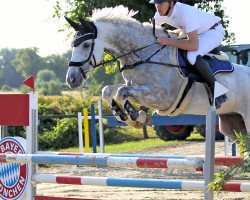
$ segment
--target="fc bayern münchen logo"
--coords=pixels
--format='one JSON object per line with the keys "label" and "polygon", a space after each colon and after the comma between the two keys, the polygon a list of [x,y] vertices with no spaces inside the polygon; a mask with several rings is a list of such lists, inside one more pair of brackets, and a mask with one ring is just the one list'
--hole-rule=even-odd
{"label": "fc bayern m\u00fcnchen logo", "polygon": [[[28,172],[28,168],[27,164],[9,163],[0,163],[0,199],[7,200],[11,199],[14,200],[21,199],[25,191],[26,186],[28,177],[27,178]],[[0,141],[0,153],[4,153],[9,154],[9,153],[16,154],[24,154],[25,152],[21,139],[25,140],[22,138],[16,138],[6,137]]]}

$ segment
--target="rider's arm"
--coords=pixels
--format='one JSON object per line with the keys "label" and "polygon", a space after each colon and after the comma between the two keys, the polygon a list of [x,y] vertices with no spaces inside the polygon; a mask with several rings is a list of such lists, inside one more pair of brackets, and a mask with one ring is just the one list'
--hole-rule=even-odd
{"label": "rider's arm", "polygon": [[187,39],[180,40],[172,38],[164,37],[160,37],[157,39],[157,43],[159,43],[161,45],[167,45],[172,46],[189,51],[197,51],[199,46],[198,31],[196,30],[189,33],[187,33]]}

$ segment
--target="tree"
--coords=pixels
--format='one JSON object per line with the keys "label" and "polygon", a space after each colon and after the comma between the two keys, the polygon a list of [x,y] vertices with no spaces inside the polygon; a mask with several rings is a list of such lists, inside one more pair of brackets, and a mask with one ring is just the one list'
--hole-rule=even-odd
{"label": "tree", "polygon": [[[149,0],[142,0],[138,1],[128,0],[107,0],[103,1],[97,0],[66,0],[62,1],[57,1],[54,7],[54,17],[62,18],[64,15],[70,18],[76,22],[79,18],[85,18],[91,15],[92,10],[97,9],[95,8],[113,7],[114,5],[118,5],[122,4],[130,9],[137,10],[139,11],[135,18],[142,22],[148,21],[154,16],[155,8],[153,4],[149,4]],[[223,9],[222,4],[223,0],[181,0],[179,1],[191,5],[196,5],[200,8],[204,10],[213,12],[222,18],[222,22],[225,28],[227,28],[229,24],[229,19],[226,15]],[[230,33],[226,30],[225,42],[230,43],[234,42],[234,34]],[[64,10],[63,5],[67,4]]]}
{"label": "tree", "polygon": [[21,74],[17,72],[15,67],[12,63],[12,60],[15,58],[16,54],[17,51],[14,49],[2,49],[0,52],[0,84],[3,88],[4,85],[11,87],[17,88],[23,83],[21,82],[25,79],[21,76]]}
{"label": "tree", "polygon": [[45,65],[45,64],[42,58],[37,54],[38,50],[37,48],[33,47],[34,48],[29,48],[21,49],[17,50],[17,53],[13,61],[12,62],[16,69],[23,77],[27,77],[33,74],[34,75],[36,75],[39,70],[44,69]]}
{"label": "tree", "polygon": [[65,82],[65,76],[67,72],[67,63],[69,59],[64,55],[58,55],[52,54],[54,55],[50,55],[44,58],[43,57],[45,64],[45,68],[50,70],[54,72],[55,73],[57,78],[62,82]]}
{"label": "tree", "polygon": [[57,79],[55,74],[53,71],[46,69],[42,70],[40,70],[37,75],[37,78],[35,82],[35,85],[39,94],[48,95],[60,95],[63,87],[63,84]]}

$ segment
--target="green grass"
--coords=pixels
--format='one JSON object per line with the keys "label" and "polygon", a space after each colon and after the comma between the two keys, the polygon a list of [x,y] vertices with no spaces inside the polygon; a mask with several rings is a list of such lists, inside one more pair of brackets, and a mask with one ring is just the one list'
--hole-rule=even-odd
{"label": "green grass", "polygon": [[[136,151],[142,150],[154,147],[158,147],[167,145],[168,144],[175,144],[179,142],[177,141],[165,141],[158,139],[152,138],[144,140],[131,142],[126,142],[119,144],[105,145],[105,153],[132,153]],[[61,149],[57,151],[61,152],[79,152],[79,148],[77,147],[73,148]],[[100,148],[98,145],[97,150],[97,152],[100,152]]]}
{"label": "green grass", "polygon": [[187,141],[194,140],[203,140],[203,142],[205,138],[198,133],[192,132],[194,133],[190,133],[192,134],[186,139]]}
{"label": "green grass", "polygon": [[117,144],[109,145],[105,146],[105,152],[110,153],[132,153],[136,151],[142,150],[154,147],[166,146],[164,145],[169,144],[175,144],[179,141],[166,141],[168,142],[158,139],[147,139],[145,140],[133,142],[126,142],[121,144]]}
{"label": "green grass", "polygon": [[[106,154],[107,153],[133,153],[137,151],[144,150],[150,148],[157,147],[174,144],[178,143],[178,141],[164,141],[158,138],[154,132],[152,127],[148,127],[147,130],[149,138],[150,139],[142,139],[137,141],[125,142],[117,144],[105,144],[104,149]],[[121,126],[120,131],[126,133],[126,134],[135,135],[139,138],[143,138],[142,130],[133,128],[122,127]],[[198,133],[194,132],[193,132],[187,139],[187,141],[205,140],[203,139],[205,138]],[[76,148],[59,149],[58,152],[79,152],[79,147],[74,147]],[[100,152],[100,147],[98,145],[97,149],[97,152]],[[91,150],[92,152],[92,147]]]}

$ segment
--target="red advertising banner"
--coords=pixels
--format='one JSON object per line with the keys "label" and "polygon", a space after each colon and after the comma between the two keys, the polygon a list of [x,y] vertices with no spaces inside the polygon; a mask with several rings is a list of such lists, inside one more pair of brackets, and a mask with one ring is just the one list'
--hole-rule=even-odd
{"label": "red advertising banner", "polygon": [[27,94],[0,94],[0,125],[7,126],[29,126],[29,95]]}

